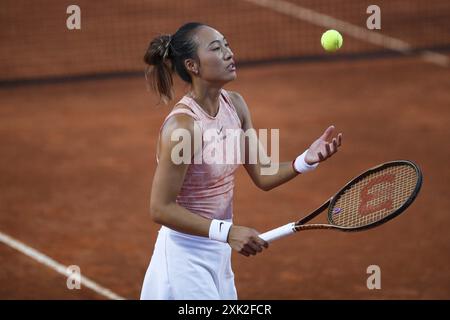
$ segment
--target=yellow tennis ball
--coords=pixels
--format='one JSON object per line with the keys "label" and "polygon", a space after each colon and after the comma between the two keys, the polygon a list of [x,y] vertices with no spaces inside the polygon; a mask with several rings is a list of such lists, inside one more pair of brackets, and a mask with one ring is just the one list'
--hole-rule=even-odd
{"label": "yellow tennis ball", "polygon": [[321,38],[321,44],[324,49],[329,52],[333,52],[337,50],[342,47],[343,43],[343,38],[341,34],[338,31],[334,30],[329,30],[324,33],[323,34]]}

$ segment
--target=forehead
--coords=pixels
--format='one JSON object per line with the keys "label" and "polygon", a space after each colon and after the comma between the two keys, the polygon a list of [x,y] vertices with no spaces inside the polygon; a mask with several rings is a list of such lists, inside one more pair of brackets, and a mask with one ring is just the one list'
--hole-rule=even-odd
{"label": "forehead", "polygon": [[200,46],[207,46],[213,41],[217,40],[221,41],[225,38],[224,37],[220,32],[215,29],[208,26],[201,26],[197,31],[194,37]]}

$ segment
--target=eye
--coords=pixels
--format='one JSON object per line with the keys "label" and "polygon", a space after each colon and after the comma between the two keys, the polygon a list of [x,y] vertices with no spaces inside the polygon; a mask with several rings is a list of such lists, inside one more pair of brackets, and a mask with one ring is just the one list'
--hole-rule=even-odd
{"label": "eye", "polygon": [[211,50],[215,51],[220,50],[220,47],[216,47]]}

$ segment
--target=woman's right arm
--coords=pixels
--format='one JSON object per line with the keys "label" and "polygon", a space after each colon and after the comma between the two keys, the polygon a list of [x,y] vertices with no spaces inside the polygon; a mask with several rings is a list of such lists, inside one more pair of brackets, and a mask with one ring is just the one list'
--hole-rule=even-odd
{"label": "woman's right arm", "polygon": [[[174,230],[185,233],[205,237],[209,237],[209,228],[212,220],[205,218],[186,209],[176,203],[176,198],[182,186],[189,164],[182,163],[178,165],[172,161],[172,150],[180,142],[171,140],[172,132],[177,129],[185,129],[190,133],[191,141],[191,150],[195,153],[194,146],[194,120],[190,117],[186,115],[174,115],[166,122],[161,131],[159,146],[159,162],[153,180],[150,204],[151,217],[154,222],[164,225]],[[230,230],[228,237],[228,242],[233,249],[246,256],[252,255],[262,251],[263,246],[267,247],[267,243],[258,237],[258,232],[250,228],[233,225]]]}
{"label": "woman's right arm", "polygon": [[[194,122],[192,118],[186,115],[176,115],[168,119],[161,132],[159,144],[159,162],[154,176],[151,195],[150,206],[151,216],[154,222],[164,225],[172,229],[185,233],[201,236],[208,237],[210,220],[193,213],[186,209],[176,203],[176,198],[180,190],[186,174],[189,164],[182,163],[176,165],[172,159],[172,150],[180,141],[171,141],[171,135],[174,130],[179,129],[184,129],[190,132],[193,142],[194,132]],[[193,150],[193,143],[191,145]]]}

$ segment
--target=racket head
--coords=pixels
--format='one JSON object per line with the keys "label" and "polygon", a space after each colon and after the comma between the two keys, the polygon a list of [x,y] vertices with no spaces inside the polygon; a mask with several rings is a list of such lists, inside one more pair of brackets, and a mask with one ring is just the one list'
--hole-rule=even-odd
{"label": "racket head", "polygon": [[378,226],[392,219],[400,214],[414,201],[420,190],[423,178],[422,173],[418,165],[411,161],[407,160],[397,160],[395,161],[387,162],[372,168],[366,171],[346,184],[331,200],[328,209],[328,222],[333,226],[343,231],[361,231]]}

